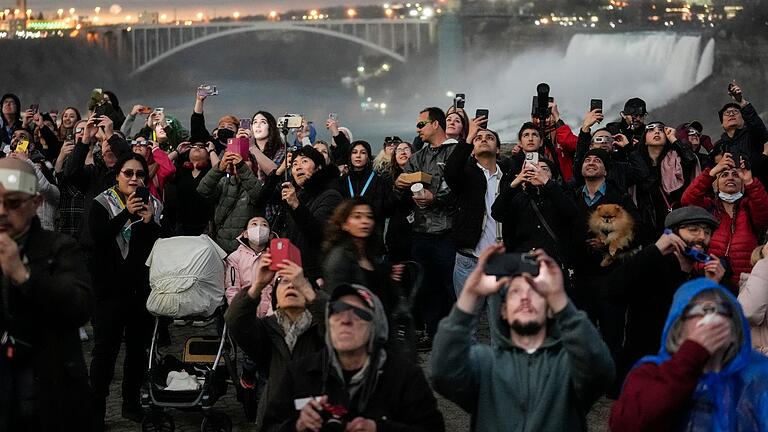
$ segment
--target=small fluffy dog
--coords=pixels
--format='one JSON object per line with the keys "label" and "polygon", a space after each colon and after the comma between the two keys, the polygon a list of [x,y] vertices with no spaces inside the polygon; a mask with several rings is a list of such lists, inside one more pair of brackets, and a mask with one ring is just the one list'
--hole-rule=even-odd
{"label": "small fluffy dog", "polygon": [[602,204],[591,214],[588,223],[590,231],[595,234],[597,239],[605,245],[608,246],[608,250],[604,255],[601,266],[606,267],[612,263],[616,253],[629,245],[632,241],[634,236],[633,231],[634,221],[631,215],[619,205],[615,204]]}

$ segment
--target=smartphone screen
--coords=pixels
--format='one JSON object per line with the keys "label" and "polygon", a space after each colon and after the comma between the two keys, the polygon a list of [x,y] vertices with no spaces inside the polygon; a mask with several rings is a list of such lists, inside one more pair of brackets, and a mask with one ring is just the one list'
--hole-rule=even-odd
{"label": "smartphone screen", "polygon": [[252,124],[252,119],[248,118],[243,118],[245,119],[240,119],[240,125],[239,127],[240,129],[249,130],[250,132]]}
{"label": "smartphone screen", "polygon": [[148,203],[149,199],[149,190],[148,188],[143,186],[138,186],[135,191],[136,197],[141,198],[144,203]]}
{"label": "smartphone screen", "polygon": [[590,104],[590,111],[593,111],[597,109],[602,110],[603,108],[603,103],[602,99],[591,99]]}

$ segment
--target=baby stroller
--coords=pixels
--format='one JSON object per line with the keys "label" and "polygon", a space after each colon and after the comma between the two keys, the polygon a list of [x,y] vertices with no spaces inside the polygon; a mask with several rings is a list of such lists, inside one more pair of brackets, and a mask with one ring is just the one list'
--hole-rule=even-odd
{"label": "baby stroller", "polygon": [[[232,422],[226,414],[212,410],[216,402],[226,393],[229,379],[234,383],[238,383],[236,354],[223,319],[225,308],[223,280],[225,252],[208,237],[203,235],[198,237],[178,237],[157,240],[147,261],[150,271],[150,285],[152,289],[147,301],[147,309],[156,316],[155,325],[150,347],[148,369],[141,392],[141,404],[145,414],[142,424],[142,431],[172,432],[175,428],[174,420],[164,409],[173,408],[185,411],[202,411],[204,415],[201,426],[201,431],[232,431]],[[216,322],[217,336],[189,336],[186,340],[181,361],[171,355],[162,356],[158,349],[158,329],[161,324],[161,317],[174,318],[176,322],[198,326]]]}

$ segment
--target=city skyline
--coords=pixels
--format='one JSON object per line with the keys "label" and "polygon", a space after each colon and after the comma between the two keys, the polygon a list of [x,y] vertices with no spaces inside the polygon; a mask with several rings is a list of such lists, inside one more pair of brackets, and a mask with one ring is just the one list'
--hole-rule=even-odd
{"label": "city skyline", "polygon": [[[214,0],[192,5],[187,0],[165,0],[161,2],[152,0],[27,0],[27,7],[32,10],[35,15],[41,11],[47,15],[55,12],[59,9],[69,10],[74,7],[77,15],[85,16],[95,15],[94,8],[101,7],[100,14],[107,15],[114,4],[119,5],[121,9],[120,14],[137,13],[144,11],[164,13],[170,15],[176,13],[179,19],[187,19],[202,11],[207,17],[227,16],[236,11],[243,16],[248,15],[265,14],[272,10],[279,12],[303,8],[312,9],[334,6],[356,6],[378,4],[375,0],[312,0],[308,2],[303,0],[266,0],[256,1],[230,0]],[[5,8],[13,9],[16,4],[16,0],[0,0],[0,9]]]}

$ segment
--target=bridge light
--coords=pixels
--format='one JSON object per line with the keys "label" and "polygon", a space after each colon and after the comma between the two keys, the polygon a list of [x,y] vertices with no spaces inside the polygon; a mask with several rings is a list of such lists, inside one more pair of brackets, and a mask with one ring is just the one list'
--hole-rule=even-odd
{"label": "bridge light", "polygon": [[198,12],[196,15],[196,16],[198,20],[202,20],[204,16],[204,13],[202,12]]}
{"label": "bridge light", "polygon": [[383,110],[385,110],[387,108],[387,104],[385,103],[380,103],[379,107]]}
{"label": "bridge light", "polygon": [[274,11],[270,11],[269,14],[270,19],[274,19],[273,20],[277,18],[277,12],[273,10]]}
{"label": "bridge light", "polygon": [[240,17],[240,12],[236,11],[233,14],[233,18],[235,19],[239,19]]}
{"label": "bridge light", "polygon": [[94,12],[97,14],[99,14],[101,9],[101,7],[98,7],[98,6],[94,8]]}
{"label": "bridge light", "polygon": [[409,16],[414,17],[416,17],[418,15],[418,11],[414,9],[411,9],[409,12]]}
{"label": "bridge light", "polygon": [[159,18],[161,22],[162,21],[166,21],[167,19],[167,14],[161,14]]}
{"label": "bridge light", "polygon": [[383,6],[383,8],[388,9],[390,8],[390,4],[388,3],[384,3]]}
{"label": "bridge light", "polygon": [[132,18],[132,16],[130,15],[126,15],[125,17],[125,21],[128,22],[130,22]]}
{"label": "bridge light", "polygon": [[311,10],[309,13],[309,15],[313,17],[318,15],[318,11],[316,10]]}
{"label": "bridge light", "polygon": [[26,12],[27,17],[29,18],[32,14],[32,9],[27,9]]}
{"label": "bridge light", "polygon": [[60,20],[62,18],[64,11],[64,10],[60,8],[57,10],[57,14]]}
{"label": "bridge light", "polygon": [[362,73],[366,72],[365,71],[365,67],[361,65],[357,67],[357,72]]}
{"label": "bridge light", "polygon": [[393,14],[393,10],[391,8],[387,8],[385,11],[385,15],[388,17],[391,17]]}
{"label": "bridge light", "polygon": [[434,16],[434,11],[431,7],[427,7],[423,9],[422,15],[425,17],[430,18],[433,16]]}
{"label": "bridge light", "polygon": [[354,9],[351,8],[347,10],[347,14],[349,18],[353,18],[357,15],[357,11]]}
{"label": "bridge light", "polygon": [[385,62],[382,66],[382,69],[385,71],[389,71],[390,69],[390,65],[386,63]]}

